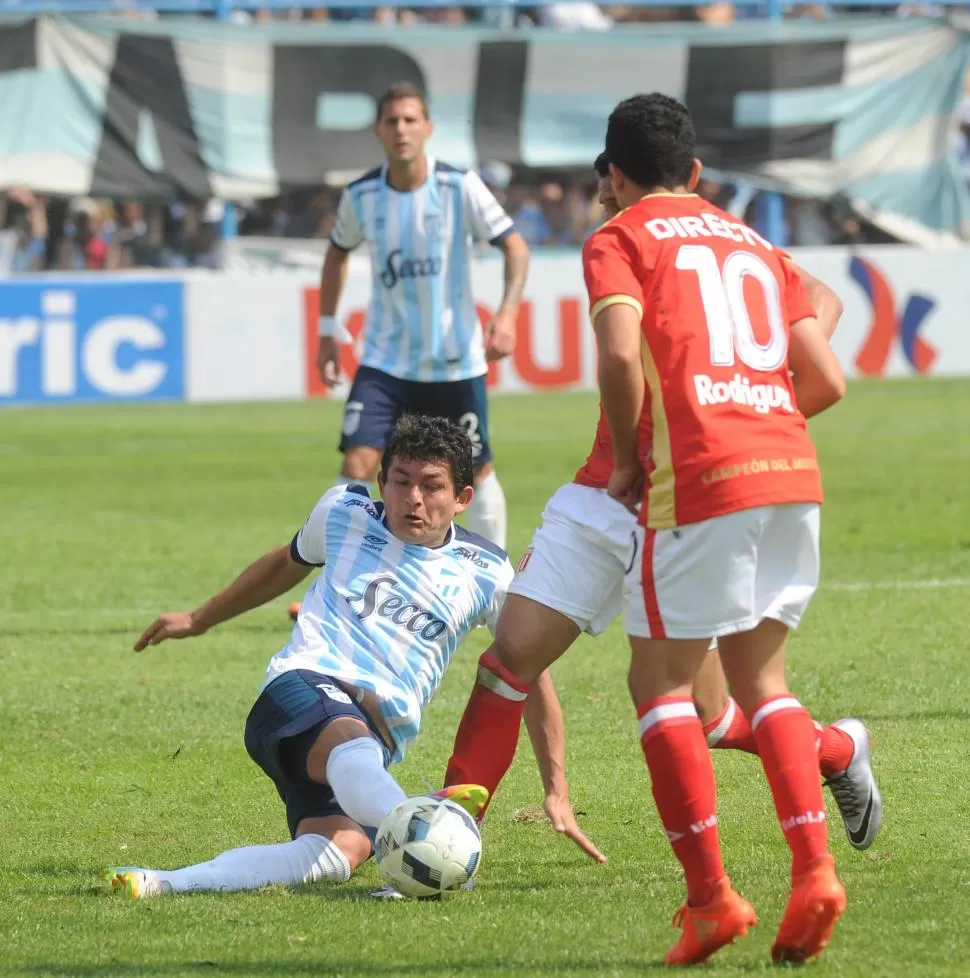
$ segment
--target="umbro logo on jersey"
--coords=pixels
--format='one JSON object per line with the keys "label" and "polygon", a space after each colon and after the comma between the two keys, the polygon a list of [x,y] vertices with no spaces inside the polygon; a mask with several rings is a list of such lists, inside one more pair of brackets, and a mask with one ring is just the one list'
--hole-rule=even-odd
{"label": "umbro logo on jersey", "polygon": [[363,538],[363,546],[367,549],[380,551],[386,545],[387,540],[381,537],[371,534],[366,534]]}

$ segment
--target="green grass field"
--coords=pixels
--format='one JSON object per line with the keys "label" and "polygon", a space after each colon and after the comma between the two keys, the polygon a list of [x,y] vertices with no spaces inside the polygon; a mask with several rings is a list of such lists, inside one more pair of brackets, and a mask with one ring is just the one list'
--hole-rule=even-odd
{"label": "green grass field", "polygon": [[[438,904],[378,904],[367,897],[379,880],[372,861],[347,885],[220,895],[184,895],[133,905],[100,889],[98,868],[119,862],[171,867],[209,858],[225,848],[284,839],[286,822],[272,785],[244,754],[242,728],[268,659],[287,638],[284,599],[199,638],[135,655],[130,643],[158,611],[193,607],[265,550],[288,541],[336,470],[337,405],[283,405],[102,407],[11,411],[0,414],[0,974],[34,976],[417,976],[631,976],[660,971],[681,889],[680,875],[655,816],[625,684],[626,643],[617,625],[601,640],[582,639],[554,670],[567,715],[572,793],[581,824],[611,859],[598,867],[527,812],[542,799],[527,744],[490,812],[478,889]],[[887,814],[883,833],[867,854],[850,849],[829,799],[834,848],[851,904],[831,946],[812,973],[847,977],[968,975],[970,948],[970,664],[970,381],[853,384],[843,405],[813,424],[826,480],[823,585],[790,649],[792,687],[821,720],[860,714],[872,728]],[[757,759],[718,751],[721,826],[728,871],[762,916],[753,937],[721,953],[705,974],[765,972],[787,885],[787,857]],[[501,399],[494,403],[493,437],[510,508],[512,558],[524,548],[546,497],[572,474],[588,449],[596,411],[592,396],[566,395]],[[437,787],[486,634],[477,634],[459,653],[398,776],[408,791]]]}

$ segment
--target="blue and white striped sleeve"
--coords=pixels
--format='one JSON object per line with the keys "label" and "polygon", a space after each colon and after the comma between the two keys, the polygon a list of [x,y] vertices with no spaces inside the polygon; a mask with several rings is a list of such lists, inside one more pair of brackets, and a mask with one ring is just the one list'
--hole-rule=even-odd
{"label": "blue and white striped sleeve", "polygon": [[290,545],[290,555],[294,562],[313,567],[322,567],[326,562],[327,524],[335,502],[348,490],[342,485],[332,488],[320,498],[303,525],[293,538]]}
{"label": "blue and white striped sleeve", "polygon": [[341,196],[330,239],[332,244],[342,251],[349,252],[356,248],[366,239],[359,220],[353,197],[349,189],[345,189]]}
{"label": "blue and white striped sleeve", "polygon": [[501,243],[515,228],[512,220],[492,193],[485,185],[477,173],[470,171],[464,174],[463,181],[464,204],[470,230],[474,238],[496,245]]}

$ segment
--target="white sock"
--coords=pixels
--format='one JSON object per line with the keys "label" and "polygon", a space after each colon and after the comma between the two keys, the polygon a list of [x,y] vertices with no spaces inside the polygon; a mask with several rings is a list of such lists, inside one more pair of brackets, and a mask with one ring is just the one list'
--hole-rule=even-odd
{"label": "white sock", "polygon": [[336,746],[330,752],[326,770],[327,780],[339,805],[348,816],[363,826],[377,827],[389,813],[408,797],[385,768],[382,749],[373,738],[363,737]]}
{"label": "white sock", "polygon": [[210,861],[173,871],[155,871],[163,888],[173,892],[196,891],[232,891],[256,889],[274,884],[296,885],[329,880],[345,883],[351,876],[349,862],[339,848],[322,835],[306,834],[286,843],[239,848],[222,853]]}
{"label": "white sock", "polygon": [[506,546],[506,530],[507,520],[505,495],[494,470],[475,486],[475,494],[471,504],[466,511],[466,520],[469,529],[496,544],[504,550]]}

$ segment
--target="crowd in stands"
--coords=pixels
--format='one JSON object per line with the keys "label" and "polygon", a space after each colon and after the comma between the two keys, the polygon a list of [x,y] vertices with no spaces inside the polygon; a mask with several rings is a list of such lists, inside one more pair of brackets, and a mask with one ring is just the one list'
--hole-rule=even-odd
{"label": "crowd in stands", "polygon": [[[227,204],[221,200],[149,202],[90,198],[57,199],[15,188],[0,196],[1,262],[13,273],[46,270],[90,271],[138,267],[171,268],[219,268],[221,226]],[[579,246],[600,223],[604,215],[596,199],[593,174],[526,176],[518,178],[507,165],[495,162],[484,165],[480,173],[513,216],[519,229],[533,248]],[[238,205],[237,213],[239,234],[294,239],[328,239],[340,190],[326,187]],[[787,201],[790,244],[803,246],[887,241],[886,237],[854,215],[845,201]],[[699,190],[714,203],[760,227],[759,199],[750,188],[704,182]]]}
{"label": "crowd in stands", "polygon": [[[550,27],[558,29],[606,30],[618,24],[672,22],[702,22],[713,25],[724,25],[740,19],[763,18],[768,12],[768,0],[755,0],[741,4],[717,0],[698,6],[680,5],[662,6],[662,0],[656,0],[656,5],[624,4],[599,4],[586,0],[576,0],[518,7],[500,0],[488,0],[481,6],[467,7],[440,0],[433,5],[411,8],[404,5],[362,6],[358,7],[294,6],[284,0],[264,0],[252,10],[233,9],[230,19],[236,24],[259,23],[272,21],[361,22],[406,26],[427,23],[453,25],[473,24],[496,27]],[[836,5],[785,0],[785,16],[822,18],[847,13],[878,13],[903,16],[941,14],[944,8],[929,2],[878,6]],[[137,0],[115,0],[113,7],[118,16],[154,18],[167,16],[142,6]],[[0,9],[22,6],[26,0],[0,0]]]}

